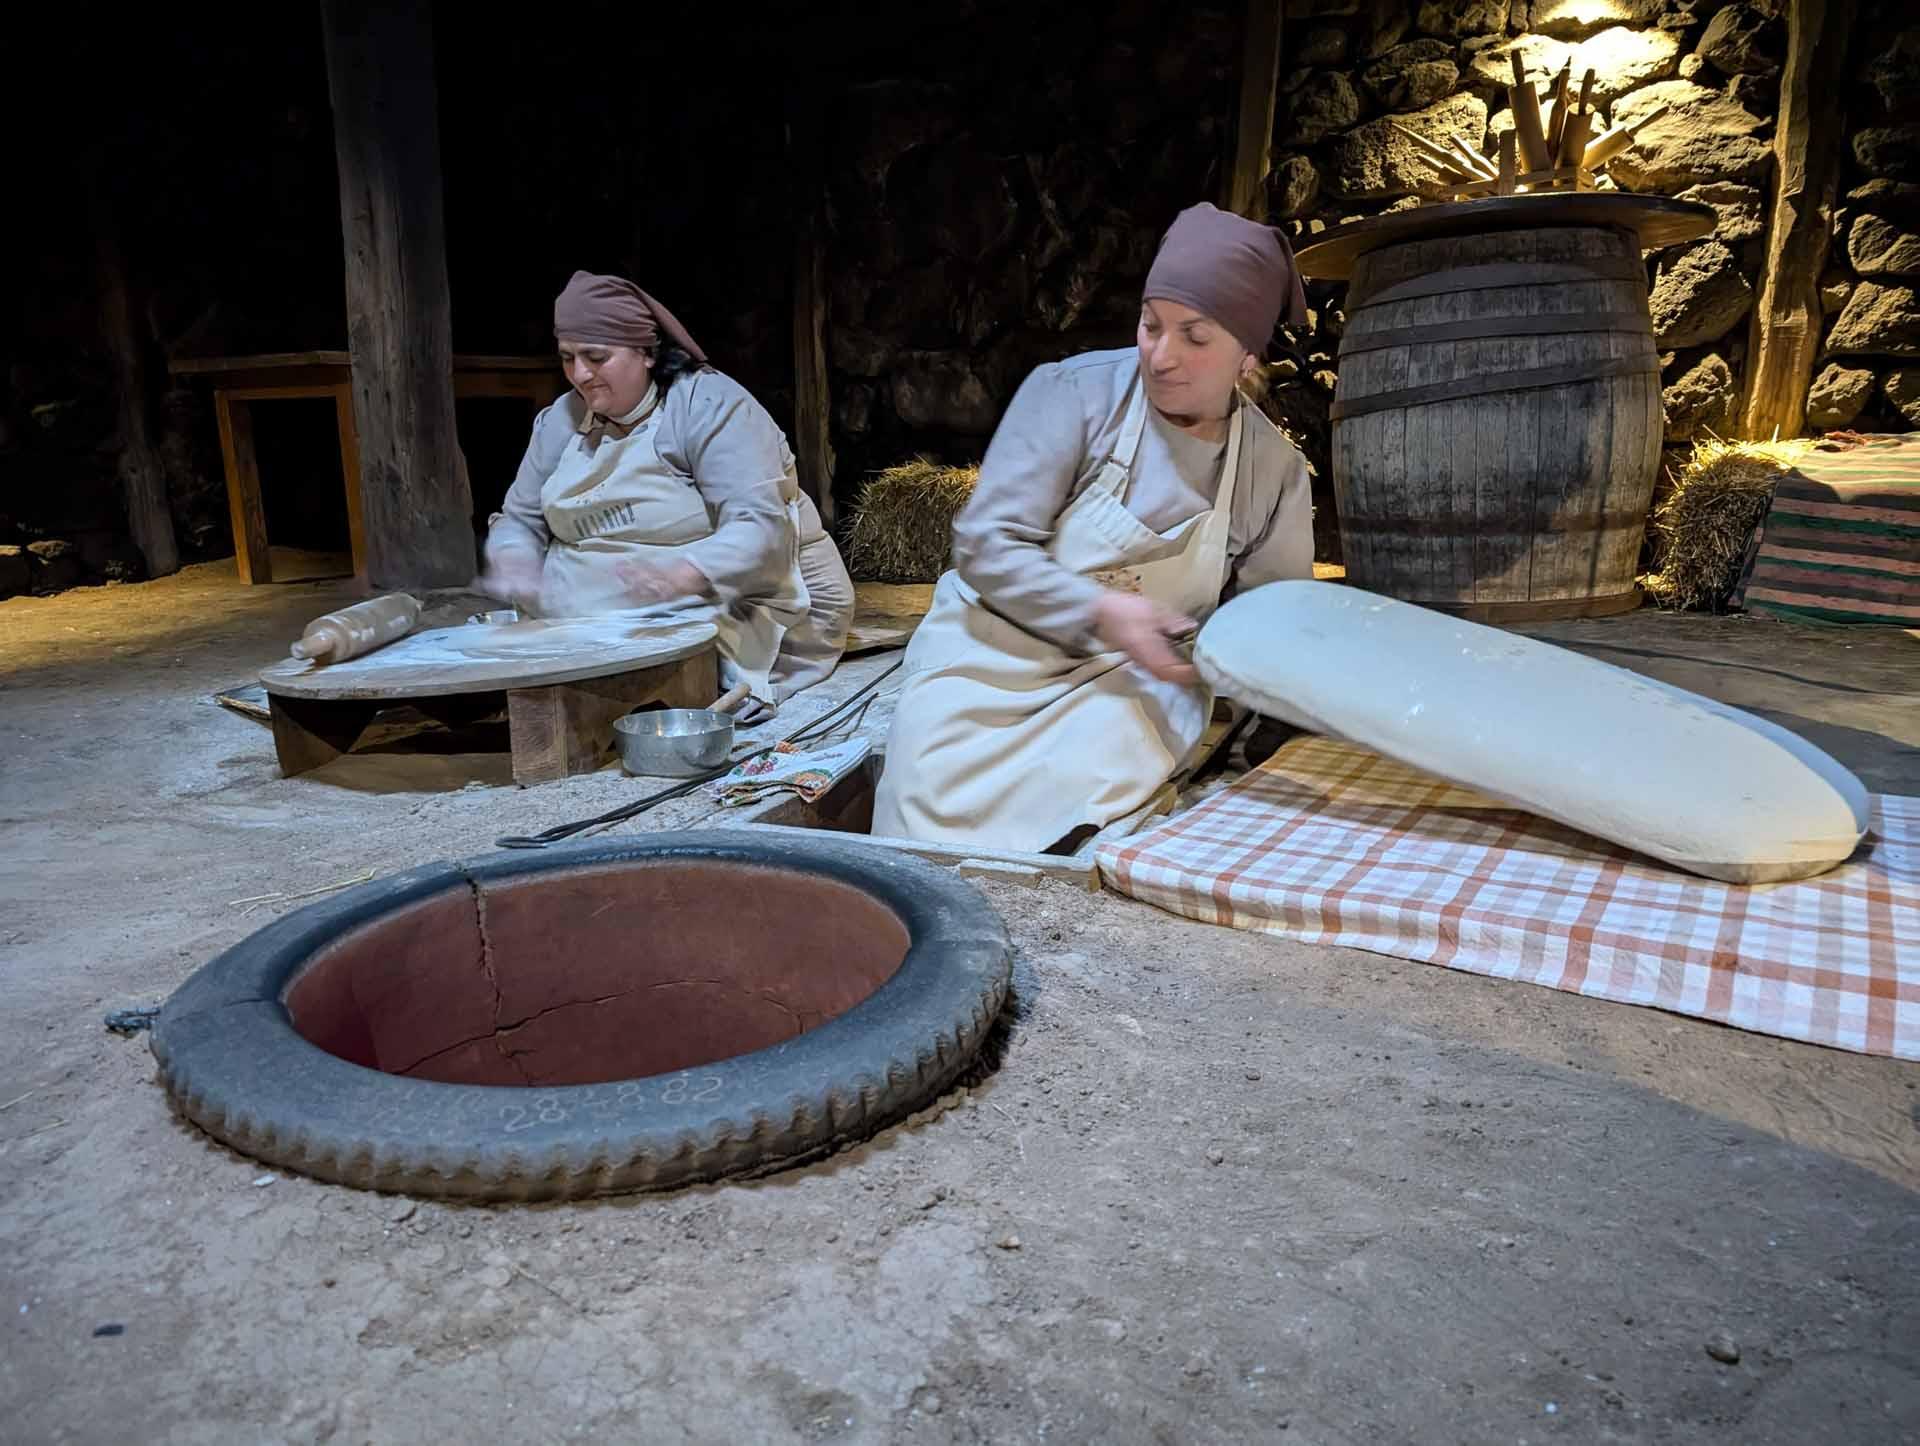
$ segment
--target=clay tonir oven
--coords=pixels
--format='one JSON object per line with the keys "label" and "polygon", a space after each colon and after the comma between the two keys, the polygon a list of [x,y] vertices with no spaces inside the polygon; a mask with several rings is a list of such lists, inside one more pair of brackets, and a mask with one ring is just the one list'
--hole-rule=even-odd
{"label": "clay tonir oven", "polygon": [[351,891],[278,921],[205,966],[166,1003],[152,1035],[163,1082],[180,1113],[238,1151],[322,1178],[363,1187],[472,1198],[551,1198],[656,1188],[794,1164],[870,1134],[944,1090],[972,1059],[1006,996],[1010,950],[1003,926],[976,891],[943,870],[893,852],[827,839],[800,847],[726,831],[678,834],[428,867]]}

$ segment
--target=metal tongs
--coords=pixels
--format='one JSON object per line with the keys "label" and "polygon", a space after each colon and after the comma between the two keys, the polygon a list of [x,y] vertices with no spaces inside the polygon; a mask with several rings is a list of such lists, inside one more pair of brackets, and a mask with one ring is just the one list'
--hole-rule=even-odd
{"label": "metal tongs", "polygon": [[1178,633],[1167,636],[1169,647],[1183,662],[1192,663],[1199,628],[1197,625]]}

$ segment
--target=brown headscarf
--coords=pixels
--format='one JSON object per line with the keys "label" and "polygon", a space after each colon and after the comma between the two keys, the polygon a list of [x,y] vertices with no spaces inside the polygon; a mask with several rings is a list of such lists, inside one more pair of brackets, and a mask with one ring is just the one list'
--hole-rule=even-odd
{"label": "brown headscarf", "polygon": [[1167,299],[1189,306],[1220,323],[1254,356],[1263,358],[1279,318],[1297,326],[1307,320],[1305,295],[1288,239],[1278,230],[1203,203],[1182,211],[1167,230],[1143,288],[1143,299]]}
{"label": "brown headscarf", "polygon": [[632,282],[620,277],[576,271],[554,303],[554,337],[604,345],[622,345],[648,349],[655,347],[662,332],[698,364],[706,364],[707,356],[677,319],[664,306]]}

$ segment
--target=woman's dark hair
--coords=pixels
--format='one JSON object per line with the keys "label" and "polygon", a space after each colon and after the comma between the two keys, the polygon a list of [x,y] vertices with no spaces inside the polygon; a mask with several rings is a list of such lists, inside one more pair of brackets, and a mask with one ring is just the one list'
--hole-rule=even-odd
{"label": "woman's dark hair", "polygon": [[696,362],[689,353],[672,343],[661,342],[654,350],[652,365],[653,381],[663,396],[681,375],[705,369],[705,363]]}

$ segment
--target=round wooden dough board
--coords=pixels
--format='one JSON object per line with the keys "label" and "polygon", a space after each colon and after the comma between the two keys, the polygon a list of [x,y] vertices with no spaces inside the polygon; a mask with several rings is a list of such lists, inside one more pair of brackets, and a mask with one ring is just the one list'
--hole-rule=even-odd
{"label": "round wooden dough board", "polygon": [[469,624],[414,633],[385,647],[338,664],[319,665],[307,660],[287,659],[263,669],[259,677],[270,694],[317,699],[379,699],[433,696],[546,686],[617,674],[688,659],[714,644],[716,629],[710,621],[643,619],[615,615],[595,618],[532,620],[509,624]]}
{"label": "round wooden dough board", "polygon": [[1295,259],[1302,275],[1314,280],[1349,281],[1358,257],[1383,245],[1505,230],[1584,226],[1617,228],[1634,232],[1643,251],[1704,237],[1714,229],[1717,214],[1705,204],[1615,191],[1543,192],[1423,206],[1344,223],[1300,248]]}

